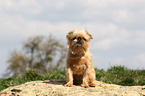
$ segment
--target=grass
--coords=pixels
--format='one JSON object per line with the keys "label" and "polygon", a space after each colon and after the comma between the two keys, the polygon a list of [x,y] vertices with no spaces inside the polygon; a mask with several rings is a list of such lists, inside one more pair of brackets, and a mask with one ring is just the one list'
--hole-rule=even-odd
{"label": "grass", "polygon": [[110,68],[106,71],[97,69],[95,69],[96,71],[96,79],[100,81],[102,81],[106,83],[112,84],[116,84],[126,86],[132,86],[141,85],[139,86],[145,85],[145,70],[135,70],[127,69],[126,67],[122,66],[114,66]]}
{"label": "grass", "polygon": [[11,77],[7,79],[0,79],[0,91],[9,87],[18,85],[23,84],[26,82],[40,80],[45,80],[60,79],[64,79],[65,81],[66,77],[65,74],[65,70],[60,70],[51,72],[48,74],[41,74],[36,70],[35,70],[31,69],[33,70],[29,70],[24,73],[21,77]]}
{"label": "grass", "polygon": [[[104,83],[115,84],[126,86],[128,86],[141,85],[139,86],[145,85],[145,70],[135,70],[127,69],[126,67],[122,66],[114,66],[110,67],[107,71],[102,70],[104,69],[99,69],[95,68],[96,74],[96,80],[106,82]],[[65,70],[60,70],[51,72],[48,74],[41,74],[36,70],[28,70],[30,71],[26,71],[23,75],[24,76],[18,77],[11,77],[7,79],[0,79],[0,91],[7,88],[11,86],[14,86],[22,84],[26,82],[40,80],[45,80],[60,79],[64,79],[64,80],[66,79]]]}

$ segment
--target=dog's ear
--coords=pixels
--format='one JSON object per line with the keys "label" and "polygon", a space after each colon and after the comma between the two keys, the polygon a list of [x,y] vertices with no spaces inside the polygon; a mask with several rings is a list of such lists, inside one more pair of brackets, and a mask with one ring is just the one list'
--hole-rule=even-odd
{"label": "dog's ear", "polygon": [[69,39],[71,34],[73,34],[74,30],[73,30],[69,32],[66,36],[67,39]]}
{"label": "dog's ear", "polygon": [[93,37],[86,29],[85,32],[89,35],[90,39],[93,39]]}

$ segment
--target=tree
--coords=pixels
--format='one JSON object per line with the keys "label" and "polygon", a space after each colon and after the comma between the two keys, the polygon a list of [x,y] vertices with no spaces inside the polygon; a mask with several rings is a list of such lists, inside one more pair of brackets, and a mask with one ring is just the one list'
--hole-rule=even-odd
{"label": "tree", "polygon": [[6,75],[10,75],[15,76],[19,75],[21,76],[26,70],[33,69],[37,69],[39,72],[44,73],[51,71],[56,70],[63,68],[65,64],[63,63],[65,62],[64,59],[65,59],[66,47],[62,44],[61,44],[59,40],[55,39],[52,35],[47,36],[49,37],[45,36],[37,36],[28,38],[24,43],[23,41],[23,48],[22,52],[17,52],[16,50],[12,52],[11,53],[9,58],[8,59],[8,64],[9,64],[7,69],[8,71]]}
{"label": "tree", "polygon": [[30,57],[29,62],[29,68],[32,69],[33,67],[33,62],[35,58],[34,56],[35,54],[34,53],[38,52],[40,49],[40,42],[41,44],[44,37],[42,36],[37,36],[35,37],[30,37],[25,43],[24,41],[23,49],[27,51],[25,52],[29,55],[30,53],[30,55],[29,59]]}
{"label": "tree", "polygon": [[4,76],[8,76],[11,75],[16,76],[23,73],[24,71],[25,73],[25,70],[29,67],[27,66],[28,62],[28,58],[24,55],[22,53],[18,52],[15,50],[14,51],[10,53],[10,56],[7,62],[9,63],[7,64],[11,64],[7,67],[7,71],[8,70],[6,74],[4,74]]}

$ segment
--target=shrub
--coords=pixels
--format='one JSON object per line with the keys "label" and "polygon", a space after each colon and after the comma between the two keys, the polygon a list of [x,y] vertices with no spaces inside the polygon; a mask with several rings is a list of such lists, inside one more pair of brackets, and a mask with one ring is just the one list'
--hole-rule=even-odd
{"label": "shrub", "polygon": [[23,78],[26,80],[32,80],[30,81],[38,80],[42,80],[43,78],[43,76],[35,69],[31,69],[27,71],[23,74]]}

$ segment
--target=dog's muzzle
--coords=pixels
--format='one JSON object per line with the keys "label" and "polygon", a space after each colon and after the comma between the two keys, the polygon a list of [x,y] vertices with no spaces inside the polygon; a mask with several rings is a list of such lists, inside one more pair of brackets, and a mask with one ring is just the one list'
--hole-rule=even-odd
{"label": "dog's muzzle", "polygon": [[81,44],[82,46],[82,41],[81,43],[82,39],[83,38],[79,37],[77,39],[77,44]]}

